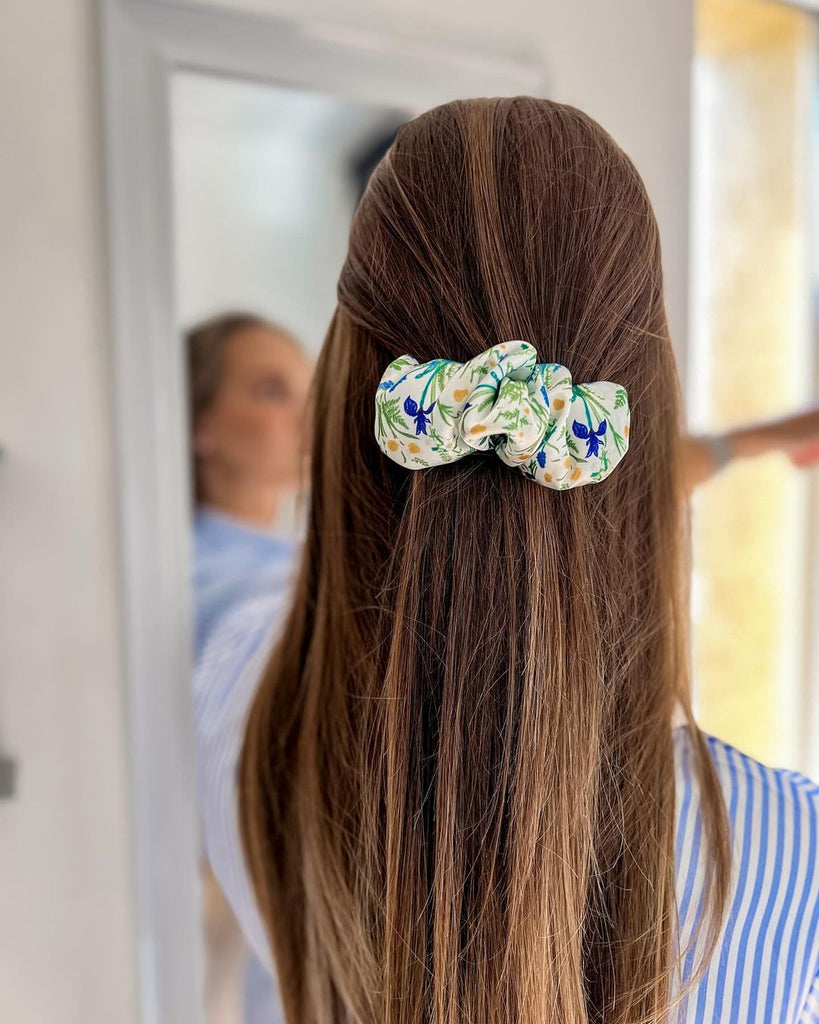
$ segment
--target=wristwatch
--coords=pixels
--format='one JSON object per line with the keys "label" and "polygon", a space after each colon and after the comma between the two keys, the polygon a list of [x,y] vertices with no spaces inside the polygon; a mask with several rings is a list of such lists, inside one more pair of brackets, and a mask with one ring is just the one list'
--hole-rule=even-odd
{"label": "wristwatch", "polygon": [[723,433],[708,433],[700,435],[700,440],[704,442],[708,448],[714,465],[714,470],[718,471],[731,461],[735,454],[731,440],[730,435]]}

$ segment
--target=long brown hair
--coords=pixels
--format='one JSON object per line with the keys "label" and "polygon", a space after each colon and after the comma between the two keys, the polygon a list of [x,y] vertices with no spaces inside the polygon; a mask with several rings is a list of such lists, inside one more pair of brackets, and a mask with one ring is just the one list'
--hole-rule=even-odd
{"label": "long brown hair", "polygon": [[[274,951],[288,1024],[521,1024],[661,1021],[667,1016],[675,923],[673,702],[679,697],[690,722],[711,856],[709,954],[724,910],[730,866],[726,812],[712,762],[690,711],[688,649],[689,518],[680,461],[681,395],[664,309],[658,229],[644,187],[631,162],[599,126],[578,110],[536,98],[453,101],[406,124],[376,171],[355,216],[334,315],[318,365],[308,536],[294,603],[251,710],[241,769],[241,819],[247,859]],[[565,363],[577,381],[613,380],[627,387],[632,413],[631,449],[605,481],[561,492],[538,486],[491,455],[478,454],[443,467],[409,473],[380,454],[373,433],[375,389],[388,363],[399,355],[466,360],[498,341],[533,341],[541,361]]]}

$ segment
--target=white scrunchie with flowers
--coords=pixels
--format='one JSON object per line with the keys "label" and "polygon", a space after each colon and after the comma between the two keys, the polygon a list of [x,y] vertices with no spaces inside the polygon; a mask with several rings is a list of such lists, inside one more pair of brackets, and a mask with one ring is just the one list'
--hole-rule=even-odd
{"label": "white scrunchie with flowers", "polygon": [[538,363],[535,347],[521,340],[498,343],[464,364],[440,358],[421,364],[407,354],[390,363],[376,391],[375,433],[380,449],[395,462],[413,470],[446,464],[479,450],[492,450],[508,465],[519,468],[530,480],[557,490],[603,481],[628,451],[630,414],[626,388],[608,381],[574,384],[569,369],[558,363]]}

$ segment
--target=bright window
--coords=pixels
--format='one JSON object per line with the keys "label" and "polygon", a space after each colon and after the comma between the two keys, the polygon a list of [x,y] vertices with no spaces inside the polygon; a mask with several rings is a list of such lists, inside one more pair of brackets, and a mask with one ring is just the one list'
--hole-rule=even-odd
{"label": "bright window", "polygon": [[[717,430],[794,412],[815,398],[816,343],[811,324],[812,128],[815,111],[817,37],[814,16],[794,8],[755,0],[699,0],[693,82],[692,267],[692,335],[686,386],[690,429]],[[816,554],[811,545],[811,496],[819,470],[796,470],[784,454],[735,462],[694,495],[693,667],[696,710],[702,726],[760,760],[816,772],[809,729],[804,724],[811,695],[819,684],[811,658],[811,617],[815,614]]]}

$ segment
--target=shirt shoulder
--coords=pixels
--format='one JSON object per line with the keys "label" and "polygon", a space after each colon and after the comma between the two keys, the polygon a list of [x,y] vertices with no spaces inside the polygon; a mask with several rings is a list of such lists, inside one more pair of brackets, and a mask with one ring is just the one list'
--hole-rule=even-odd
{"label": "shirt shoulder", "polygon": [[819,800],[819,784],[805,774],[793,769],[769,765],[759,761],[726,741],[706,732],[702,732],[714,760],[718,767],[726,767],[730,771],[732,765],[741,765],[745,775],[760,774],[769,781],[775,781],[779,778],[788,778],[801,787],[811,791],[814,800]]}
{"label": "shirt shoulder", "polygon": [[[819,826],[819,783],[797,770],[764,764],[722,739],[703,731],[702,734],[714,765],[733,825],[743,804],[771,806],[774,802],[780,811],[794,813],[807,828]],[[693,767],[693,746],[687,725],[674,730],[678,780],[686,791],[695,786]]]}
{"label": "shirt shoulder", "polygon": [[[703,733],[723,795],[729,822],[732,853],[732,878],[728,906],[717,951],[697,994],[697,1009],[709,1015],[698,1019],[722,1020],[724,1014],[750,1022],[797,1021],[819,970],[819,785],[799,771],[764,764],[718,737]],[[678,793],[677,816],[678,901],[683,934],[694,932],[701,908],[702,882],[709,868],[702,858],[700,796],[693,764],[693,745],[688,728],[675,730]]]}

